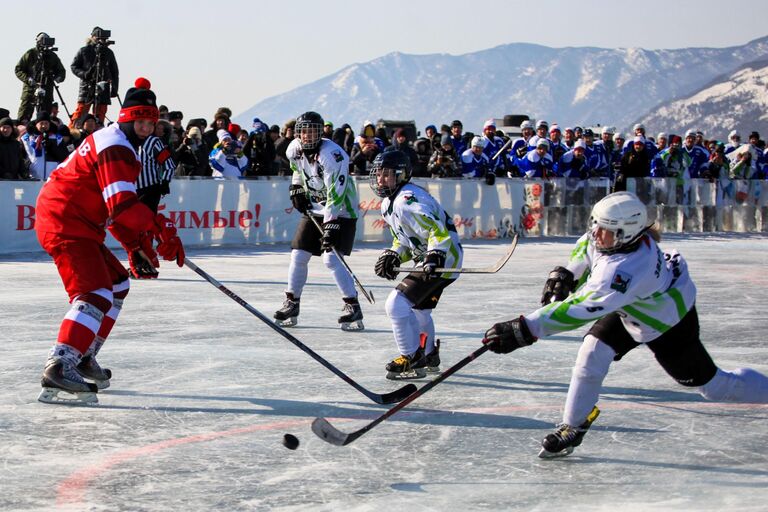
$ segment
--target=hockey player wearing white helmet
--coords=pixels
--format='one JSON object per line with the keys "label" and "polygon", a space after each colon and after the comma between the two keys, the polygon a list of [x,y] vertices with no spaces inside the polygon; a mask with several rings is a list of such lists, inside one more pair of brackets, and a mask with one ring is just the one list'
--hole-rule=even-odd
{"label": "hockey player wearing white helmet", "polygon": [[542,307],[531,313],[510,321],[497,323],[486,332],[484,341],[494,353],[507,353],[535,342],[539,338],[575,329],[595,321],[585,336],[577,357],[566,399],[563,420],[554,432],[544,438],[539,456],[545,458],[568,455],[578,446],[599,412],[596,406],[603,382],[613,361],[618,361],[634,348],[646,344],[664,370],[681,385],[693,388],[708,400],[725,402],[768,403],[768,377],[749,368],[725,371],[717,367],[700,341],[698,319],[695,306],[696,290],[683,257],[677,251],[663,251],[657,244],[659,232],[647,222],[646,206],[631,192],[618,192],[606,196],[593,207],[588,232],[580,238],[566,267],[557,267],[550,273],[541,298]]}

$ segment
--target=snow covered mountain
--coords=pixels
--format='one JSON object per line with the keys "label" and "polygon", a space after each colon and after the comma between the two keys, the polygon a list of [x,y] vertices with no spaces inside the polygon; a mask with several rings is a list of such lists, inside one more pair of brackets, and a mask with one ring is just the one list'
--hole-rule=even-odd
{"label": "snow covered mountain", "polygon": [[688,128],[701,129],[709,139],[713,137],[726,142],[729,131],[736,128],[742,135],[742,140],[746,141],[749,132],[756,130],[764,137],[768,134],[768,59],[747,64],[727,75],[721,76],[693,93],[658,106],[642,118],[650,134],[661,130],[670,131],[674,126],[682,135]]}
{"label": "snow covered mountain", "polygon": [[415,119],[420,130],[427,124],[449,123],[453,119],[462,119],[466,130],[479,132],[485,119],[513,113],[521,113],[566,125],[613,124],[624,130],[654,105],[689,94],[721,75],[768,56],[768,36],[740,46],[727,48],[691,48],[670,50],[579,48],[552,48],[530,44],[516,43],[458,56],[445,54],[415,55],[392,53],[365,63],[352,64],[336,73],[282,94],[263,100],[235,118],[241,125],[250,127],[252,118],[258,117],[270,124],[280,124],[306,110],[315,110],[338,125],[346,121],[357,132],[365,119]]}

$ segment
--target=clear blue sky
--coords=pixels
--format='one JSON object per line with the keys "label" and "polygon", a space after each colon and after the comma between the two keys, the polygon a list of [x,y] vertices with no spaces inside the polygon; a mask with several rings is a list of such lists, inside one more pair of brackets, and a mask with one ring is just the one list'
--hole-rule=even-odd
{"label": "clear blue sky", "polygon": [[[446,53],[457,55],[521,41],[555,47],[575,46],[665,48],[737,46],[768,34],[763,15],[750,8],[736,13],[721,0],[649,0],[631,1],[549,0],[543,3],[507,1],[473,3],[451,0],[432,2],[390,0],[379,2],[226,0],[222,1],[111,0],[66,2],[47,0],[28,2],[3,2],[5,44],[0,56],[0,105],[16,113],[22,84],[14,75],[15,64],[41,30],[53,35],[68,76],[61,89],[70,111],[74,108],[78,81],[69,70],[72,59],[95,25],[111,30],[121,78],[120,96],[138,75],[149,78],[160,102],[185,113],[185,120],[194,117],[210,118],[217,107],[227,105],[236,115],[261,100],[321,78],[355,62],[365,62],[393,51],[415,54]],[[116,107],[110,108],[109,117],[116,115]]]}

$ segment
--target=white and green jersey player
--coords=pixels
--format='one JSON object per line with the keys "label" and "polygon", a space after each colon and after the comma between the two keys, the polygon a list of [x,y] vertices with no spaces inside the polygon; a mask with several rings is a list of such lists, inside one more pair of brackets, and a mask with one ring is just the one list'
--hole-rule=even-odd
{"label": "white and green jersey player", "polygon": [[393,280],[398,276],[393,269],[403,262],[413,260],[421,263],[424,273],[413,272],[407,275],[389,295],[386,304],[386,311],[391,321],[395,339],[400,355],[386,366],[388,379],[396,379],[424,377],[428,371],[439,371],[439,345],[435,338],[435,329],[430,311],[436,307],[443,290],[460,275],[450,272],[435,274],[435,268],[457,268],[462,265],[463,251],[452,219],[435,199],[423,188],[410,183],[411,166],[409,157],[399,150],[385,151],[373,161],[370,184],[376,194],[383,198],[381,212],[393,235],[393,245],[383,252],[376,264],[375,271],[378,276]]}
{"label": "white and green jersey player", "polygon": [[[298,137],[289,144],[286,154],[293,172],[290,196],[295,209],[304,214],[300,221],[293,239],[286,298],[282,308],[273,315],[281,326],[291,326],[296,325],[300,307],[300,300],[308,275],[308,263],[312,256],[321,256],[325,265],[331,272],[344,301],[342,314],[337,321],[343,330],[363,330],[362,315],[353,278],[339,259],[338,254],[349,255],[353,249],[358,215],[358,201],[355,185],[349,176],[349,157],[343,149],[332,141],[322,138],[324,120],[317,112],[306,112],[297,118],[295,131]],[[321,233],[315,224],[321,225]]]}
{"label": "white and green jersey player", "polygon": [[579,240],[566,267],[556,267],[550,274],[544,288],[541,307],[532,313],[507,322],[498,323],[486,332],[485,341],[493,352],[506,353],[531,344],[541,337],[573,329],[594,321],[580,348],[569,387],[562,424],[542,441],[541,457],[556,457],[571,454],[599,413],[596,406],[603,381],[613,361],[617,361],[636,347],[646,344],[665,371],[681,385],[694,388],[705,398],[715,401],[768,403],[768,377],[748,368],[725,371],[717,367],[700,341],[698,319],[695,306],[696,289],[689,275],[685,260],[675,251],[663,252],[657,244],[659,236],[654,227],[648,226],[646,207],[633,193],[618,192],[607,196],[594,206],[590,220],[590,231]]}

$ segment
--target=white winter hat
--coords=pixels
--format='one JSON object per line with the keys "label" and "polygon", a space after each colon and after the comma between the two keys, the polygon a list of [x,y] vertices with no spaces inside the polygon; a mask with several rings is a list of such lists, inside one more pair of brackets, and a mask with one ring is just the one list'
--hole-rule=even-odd
{"label": "white winter hat", "polygon": [[548,128],[549,126],[548,122],[545,120],[539,120],[536,125],[537,130],[538,128],[543,127]]}
{"label": "white winter hat", "polygon": [[613,140],[616,141],[619,139],[626,140],[626,139],[625,135],[621,132],[614,133]]}
{"label": "white winter hat", "polygon": [[696,131],[692,129],[690,129],[685,132],[685,138],[690,137],[696,137]]}
{"label": "white winter hat", "polygon": [[476,136],[472,138],[471,145],[473,147],[478,147],[485,148],[487,141],[484,137]]}
{"label": "white winter hat", "polygon": [[633,144],[636,143],[645,143],[645,138],[641,136],[635,136],[633,140]]}
{"label": "white winter hat", "polygon": [[217,131],[217,137],[219,142],[221,142],[227,139],[232,139],[232,138],[231,134],[227,131],[223,129],[221,129]]}
{"label": "white winter hat", "polygon": [[578,148],[584,149],[585,150],[586,149],[586,145],[583,139],[578,139],[574,144],[573,148],[574,150]]}
{"label": "white winter hat", "polygon": [[641,123],[638,123],[633,126],[633,131],[635,131],[639,129],[641,130],[645,130],[645,126]]}
{"label": "white winter hat", "polygon": [[605,126],[602,130],[601,134],[613,134],[616,132],[616,128],[612,126]]}
{"label": "white winter hat", "polygon": [[657,140],[662,139],[667,139],[668,137],[667,133],[663,132],[659,132],[657,136]]}
{"label": "white winter hat", "polygon": [[526,120],[521,123],[520,128],[521,130],[524,129],[528,128],[533,129],[533,125],[530,120]]}
{"label": "white winter hat", "polygon": [[549,149],[550,145],[549,141],[547,139],[543,138],[539,138],[539,140],[537,142],[536,147],[544,147],[547,149]]}
{"label": "white winter hat", "polygon": [[728,138],[731,139],[735,137],[739,137],[740,139],[740,133],[736,130],[734,129],[729,133]]}

